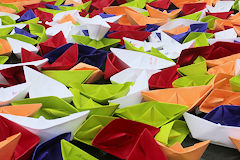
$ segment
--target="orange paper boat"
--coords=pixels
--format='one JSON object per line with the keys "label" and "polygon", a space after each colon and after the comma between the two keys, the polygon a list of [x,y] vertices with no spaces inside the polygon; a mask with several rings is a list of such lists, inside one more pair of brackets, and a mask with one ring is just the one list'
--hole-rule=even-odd
{"label": "orange paper boat", "polygon": [[0,3],[11,4],[16,5],[19,10],[20,11],[24,10],[24,7],[22,6],[29,5],[39,3],[40,3],[41,0],[0,0]]}
{"label": "orange paper boat", "polygon": [[214,89],[209,95],[203,102],[198,109],[202,112],[208,113],[215,108],[221,105],[240,105],[240,92],[234,92],[226,90],[220,89]]}
{"label": "orange paper boat", "polygon": [[137,12],[133,11],[127,9],[126,12],[126,13],[131,24],[132,25],[140,25],[153,24],[160,25],[160,26],[168,22],[168,19],[156,18],[147,17]]}
{"label": "orange paper boat", "polygon": [[180,34],[188,31],[190,26],[187,26],[181,25],[179,26],[169,30],[163,30],[163,31],[171,36],[171,35]]}
{"label": "orange paper boat", "polygon": [[149,16],[153,18],[168,19],[168,18],[173,19],[177,17],[181,10],[182,9],[177,9],[169,13],[165,10],[162,12],[159,10],[152,7],[148,5],[146,5],[146,9],[148,10]]}
{"label": "orange paper boat", "polygon": [[124,25],[131,25],[128,19],[128,16],[126,14],[126,10],[130,10],[130,11],[138,13],[136,11],[126,6],[109,6],[111,7],[107,7],[103,8],[103,11],[108,14],[113,14],[117,16],[119,15],[123,15],[122,16],[118,21],[119,24]]}
{"label": "orange paper boat", "polygon": [[10,45],[7,40],[1,39],[0,40],[0,56],[10,56],[12,52],[12,49]]}
{"label": "orange paper boat", "polygon": [[16,13],[16,10],[13,9],[8,7],[2,6],[0,6],[0,12],[11,13],[13,14]]}
{"label": "orange paper boat", "polygon": [[42,105],[41,103],[36,103],[38,104],[28,104],[20,105],[10,106],[6,106],[0,107],[0,113],[10,114],[12,115],[23,116],[27,117],[34,116],[35,113],[40,109]]}
{"label": "orange paper boat", "polygon": [[119,24],[122,25],[131,25],[130,21],[129,20],[127,15],[125,14],[123,15],[122,16],[118,21]]}
{"label": "orange paper boat", "polygon": [[233,27],[235,31],[236,32],[238,37],[240,36],[240,26],[235,26]]}
{"label": "orange paper boat", "polygon": [[179,88],[161,89],[150,91],[146,91],[142,92],[142,94],[144,101],[155,101],[168,103],[172,103],[177,104],[184,105],[188,106],[188,111],[193,110],[196,106],[200,105],[212,89],[212,87],[211,85],[207,85],[205,86],[185,87]]}
{"label": "orange paper boat", "polygon": [[115,14],[116,16],[121,15],[122,15],[126,14],[126,10],[131,10],[129,11],[137,12],[129,7],[125,6],[109,6],[111,7],[107,7],[103,8],[103,11],[108,14]]}
{"label": "orange paper boat", "polygon": [[234,137],[229,137],[229,138],[236,147],[240,153],[240,139],[232,138]]}
{"label": "orange paper boat", "polygon": [[239,12],[235,14],[234,15],[229,17],[228,19],[231,20],[235,20],[240,19],[240,12]]}
{"label": "orange paper boat", "polygon": [[176,7],[181,8],[182,8],[183,5],[188,3],[192,3],[201,2],[198,0],[171,0],[171,1]]}
{"label": "orange paper boat", "polygon": [[238,18],[239,19],[235,19],[231,20],[232,25],[234,25],[235,27],[235,25],[238,26],[239,26],[240,19]]}
{"label": "orange paper boat", "polygon": [[232,20],[218,19],[216,21],[215,19],[214,30],[225,30],[225,27],[233,27],[233,25],[231,21]]}
{"label": "orange paper boat", "polygon": [[65,16],[60,20],[57,22],[61,24],[62,23],[69,22],[73,22],[71,23],[76,24],[76,22],[72,16],[70,15],[72,14],[68,14]]}
{"label": "orange paper boat", "polygon": [[78,2],[74,0],[66,0],[64,4],[66,5],[73,4],[74,7],[76,7],[84,3],[81,2],[83,1]]}
{"label": "orange paper boat", "polygon": [[229,56],[217,59],[211,60],[206,60],[207,65],[209,68],[221,65],[231,61],[235,61],[240,58],[240,53],[239,53],[237,54],[236,54]]}
{"label": "orange paper boat", "polygon": [[212,88],[216,89],[220,89],[227,90],[231,91],[231,88],[229,80],[234,76],[226,74],[220,73],[218,73],[214,78],[213,83],[214,87]]}
{"label": "orange paper boat", "polygon": [[11,160],[13,159],[13,155],[16,147],[17,146],[19,141],[21,137],[21,133],[17,133],[19,134],[16,134],[12,136],[7,138],[7,139],[0,142],[0,158],[3,160]]}
{"label": "orange paper boat", "polygon": [[103,72],[98,68],[84,63],[80,63],[78,64],[69,70],[92,70],[94,71],[90,78],[84,83],[90,84],[88,83],[93,83],[97,81],[103,77]]}
{"label": "orange paper boat", "polygon": [[235,71],[235,63],[236,65],[235,61],[231,61],[226,63],[225,63],[221,65],[210,68],[207,72],[207,74],[215,74],[215,75],[219,73],[225,73],[223,74],[233,75],[234,77]]}
{"label": "orange paper boat", "polygon": [[201,157],[207,148],[210,142],[210,140],[206,140],[208,141],[202,141],[204,142],[197,143],[192,146],[185,148],[183,148],[181,144],[178,142],[177,142],[173,145],[170,147],[168,147],[158,142],[157,142],[162,150],[166,156],[168,160],[200,160]]}

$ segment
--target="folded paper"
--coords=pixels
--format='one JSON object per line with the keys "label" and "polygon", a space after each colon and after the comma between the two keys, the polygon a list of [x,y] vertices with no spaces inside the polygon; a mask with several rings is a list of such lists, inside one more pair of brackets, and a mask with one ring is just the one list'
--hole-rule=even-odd
{"label": "folded paper", "polygon": [[62,31],[61,31],[55,35],[51,37],[47,40],[42,43],[39,44],[41,48],[41,50],[40,50],[42,55],[44,55],[53,50],[67,43]]}
{"label": "folded paper", "polygon": [[210,85],[206,86],[202,86],[188,87],[177,88],[161,89],[157,90],[149,91],[142,92],[143,99],[146,101],[156,101],[160,102],[171,103],[175,104],[184,105],[188,106],[188,111],[192,110],[202,103],[203,101],[208,95],[212,89],[212,86]]}
{"label": "folded paper", "polygon": [[11,160],[13,158],[15,149],[16,149],[16,145],[17,146],[19,141],[21,137],[21,133],[19,133],[14,135],[13,135],[9,137],[4,140],[0,141],[0,156],[5,159],[7,160]]}
{"label": "folded paper", "polygon": [[225,126],[218,124],[216,124],[207,120],[201,118],[196,116],[189,113],[184,113],[183,115],[186,122],[193,138],[203,141],[210,140],[210,143],[226,147],[232,148],[236,148],[229,138],[227,137],[230,136],[238,139],[240,138],[238,133],[240,132],[239,127],[235,127]]}
{"label": "folded paper", "polygon": [[[171,61],[157,57],[144,53],[140,52],[125,50],[126,49],[111,48],[110,50],[112,51],[114,55],[115,55],[130,67],[132,68],[145,69],[151,69],[149,70],[156,69],[161,69],[170,67],[175,65],[175,63]],[[145,65],[142,65],[143,64]]]}
{"label": "folded paper", "polygon": [[69,84],[72,83],[78,82],[79,83],[85,83],[92,74],[94,72],[91,70],[76,70],[72,71],[62,70],[63,71],[57,70],[46,70],[48,71],[43,71],[42,73],[64,84],[64,85],[69,87]]}
{"label": "folded paper", "polygon": [[106,63],[105,66],[104,79],[108,79],[115,74],[129,67],[129,66],[120,59],[115,55],[112,53],[111,53],[107,55]]}
{"label": "folded paper", "polygon": [[[91,98],[97,102],[104,104],[106,104],[108,100],[116,99],[125,95],[128,93],[130,88],[129,88],[132,83],[128,82],[127,83],[121,84],[106,84],[104,85],[88,84],[70,83],[70,86],[79,90],[81,94],[85,95],[87,97]],[[95,91],[98,90],[98,92]],[[103,93],[104,91],[104,95]]]}
{"label": "folded paper", "polygon": [[28,104],[22,105],[8,106],[4,106],[0,107],[0,113],[15,115],[20,116],[30,117],[35,115],[35,112],[36,114],[41,107],[43,105],[39,103],[37,104]]}
{"label": "folded paper", "polygon": [[19,100],[24,99],[28,93],[30,89],[31,85],[30,83],[23,83],[21,84],[5,88],[1,88],[1,90],[0,95],[1,93],[0,105],[7,105],[11,103],[12,102]]}
{"label": "folded paper", "polygon": [[157,127],[163,126],[163,125],[181,117],[183,113],[187,110],[187,107],[182,105],[166,103],[163,103],[151,101],[127,107],[119,109],[115,112],[116,115],[127,119],[136,121],[140,122]]}
{"label": "folded paper", "polygon": [[240,144],[239,146],[240,142],[239,143],[240,140],[239,139],[231,137],[229,137],[229,138],[236,147],[238,150],[239,152],[240,150]]}
{"label": "folded paper", "polygon": [[240,126],[238,118],[236,115],[239,111],[240,110],[239,106],[223,105],[221,105],[214,109],[210,112],[206,114],[203,118],[210,121],[215,123],[218,124],[229,126],[234,126],[238,127]]}
{"label": "folded paper", "polygon": [[208,113],[215,108],[221,105],[240,105],[238,96],[239,96],[240,93],[236,92],[233,92],[228,90],[218,89],[214,89],[203,102],[200,106],[199,109],[199,110],[203,112]]}
{"label": "folded paper", "polygon": [[237,92],[239,92],[240,90],[240,79],[239,75],[237,76],[232,77],[230,80],[229,80],[232,91]]}
{"label": "folded paper", "polygon": [[114,117],[106,116],[93,115],[85,121],[79,129],[75,132],[74,136],[74,140],[77,140],[81,142],[85,143],[89,145],[91,145],[92,141],[99,131],[100,131],[109,123],[113,120],[117,118]]}
{"label": "folded paper", "polygon": [[126,45],[126,41],[132,44],[134,47],[139,48],[143,47],[144,51],[146,52],[151,51],[152,47],[158,50],[162,49],[162,47],[161,43],[154,42],[150,42],[135,40],[136,39],[126,38],[124,37],[123,39],[125,43],[125,48],[127,44]]}
{"label": "folded paper", "polygon": [[[29,92],[29,97],[32,98],[42,97],[49,96],[57,96],[57,97],[65,99],[65,100],[70,102],[73,96],[69,90],[61,83],[43,74],[28,67],[24,66],[24,72],[26,80],[26,82],[32,83],[31,84]],[[41,84],[42,84],[42,86],[38,86]]]}
{"label": "folded paper", "polygon": [[7,114],[0,113],[0,115],[22,126],[33,133],[39,136],[40,137],[42,142],[43,142],[58,135],[63,133],[70,132],[72,133],[72,137],[71,140],[73,138],[73,134],[81,125],[85,120],[89,112],[90,111],[86,111],[82,112],[70,114],[69,116],[50,120],[45,119],[44,117],[34,118],[28,117],[18,116]]}
{"label": "folded paper", "polygon": [[37,53],[38,51],[38,49],[34,46],[28,43],[15,39],[14,39],[7,37],[7,41],[8,41],[12,49],[14,54],[19,58],[21,57],[21,48],[23,48],[32,52]]}
{"label": "folded paper", "polygon": [[[152,138],[159,130],[159,129],[145,124],[133,121],[121,119],[116,119],[112,121],[100,131],[94,139],[92,143],[92,145],[105,151],[119,158],[132,160],[135,158],[131,159],[130,157],[136,155],[134,156],[140,155],[135,159],[146,159],[148,156],[150,159],[154,159],[153,155],[156,155],[154,153],[158,147],[152,147],[155,141],[149,139]],[[149,154],[145,155],[138,149],[139,145],[144,148],[148,146],[148,148],[152,149],[154,148],[155,149],[147,153],[153,153],[149,155]],[[147,135],[149,136],[144,137],[140,136],[147,130],[148,134]],[[164,156],[158,156],[155,158],[160,158],[165,159]],[[147,142],[149,143],[143,143],[144,139],[149,141]],[[118,151],[115,150],[116,145],[118,147]],[[158,150],[159,154],[162,152]],[[144,144],[143,147],[141,144]]]}
{"label": "folded paper", "polygon": [[[14,151],[14,158],[17,159],[30,159],[35,147],[39,143],[40,139],[39,137],[21,126],[1,116],[0,117],[0,121],[1,125],[0,126],[1,132],[1,136],[0,141],[7,139],[7,138],[15,135],[21,133],[21,136],[18,142]],[[10,151],[11,150],[7,150],[9,151],[5,152],[11,154]],[[14,148],[10,148],[8,149],[13,149]],[[11,159],[13,158],[11,157],[10,157]]]}
{"label": "folded paper", "polygon": [[201,86],[210,84],[213,79],[215,75],[193,75],[189,76],[185,76],[178,79],[173,82],[172,84],[174,88],[187,87],[197,86]]}
{"label": "folded paper", "polygon": [[126,10],[126,13],[131,25],[140,25],[153,24],[160,25],[160,26],[168,22],[168,19],[156,18],[147,17],[141,14],[142,13],[135,12],[128,10]]}
{"label": "folded paper", "polygon": [[47,58],[49,59],[49,63],[45,64],[43,67],[44,70],[67,70],[71,68],[77,63],[78,59],[78,50],[79,52],[78,46],[77,44],[73,44],[69,43],[65,45],[63,45],[53,50],[47,54],[42,57]]}
{"label": "folded paper", "polygon": [[159,145],[161,149],[168,159],[169,160],[199,160],[204,153],[208,146],[210,142],[211,141],[207,140],[202,142],[197,143],[192,146],[184,148],[183,148],[181,144],[177,142],[173,145],[170,147],[168,147],[158,142]]}
{"label": "folded paper", "polygon": [[78,111],[77,109],[62,99],[52,96],[47,97],[33,98],[28,98],[21,100],[13,102],[12,105],[30,104],[41,103],[42,105],[42,106],[39,110],[34,116],[36,118],[38,118],[42,116],[47,119],[54,119],[64,117],[74,113],[77,113]]}
{"label": "folded paper", "polygon": [[[35,53],[29,51],[23,48],[21,50],[21,63],[31,62],[40,60],[44,60],[44,58]],[[48,61],[47,59],[46,63]]]}
{"label": "folded paper", "polygon": [[117,108],[118,108],[119,104],[110,103],[106,105],[102,105],[96,102],[90,98],[86,97],[80,93],[81,92],[77,89],[72,88],[68,89],[71,91],[74,96],[73,99],[73,103],[77,109],[79,111],[83,111],[90,110],[89,117],[92,115],[98,115],[109,116],[113,115],[113,114]]}
{"label": "folded paper", "polygon": [[96,160],[98,159],[94,157],[81,149],[67,141],[63,139],[61,141],[61,148],[62,156],[63,160],[69,160],[73,159],[78,160],[85,159],[92,160]]}
{"label": "folded paper", "polygon": [[212,82],[213,82],[214,88],[215,89],[220,89],[227,90],[231,91],[230,80],[233,76],[226,74],[221,73],[217,74]]}
{"label": "folded paper", "polygon": [[44,159],[62,159],[61,146],[61,141],[64,140],[69,141],[71,136],[71,134],[69,131],[68,133],[64,133],[56,136],[43,142],[37,146],[33,154],[32,160]]}
{"label": "folded paper", "polygon": [[80,62],[80,63],[76,65],[72,68],[69,70],[92,70],[93,72],[91,76],[85,83],[92,83],[98,81],[103,75],[103,73],[99,68],[92,66],[91,65]]}
{"label": "folded paper", "polygon": [[170,147],[176,143],[182,143],[183,141],[189,133],[189,131],[186,122],[180,120],[176,120],[164,125],[160,128],[160,132],[155,136],[155,139],[159,142],[160,142],[165,145]]}
{"label": "folded paper", "polygon": [[152,75],[148,81],[149,87],[151,89],[169,88],[173,88],[172,83],[174,81],[180,77],[180,75],[177,71],[177,67],[178,69],[179,67],[180,66],[177,65],[164,69],[161,71]]}
{"label": "folded paper", "polygon": [[209,68],[222,65],[226,63],[231,61],[235,61],[240,58],[240,54],[238,54],[240,53],[229,56],[217,59],[209,60],[206,61],[207,65]]}
{"label": "folded paper", "polygon": [[101,16],[98,15],[92,18],[81,18],[80,21],[81,24],[85,24],[87,27],[87,29],[89,33],[89,38],[92,39],[96,40],[98,41],[102,39],[111,27],[110,26]]}
{"label": "folded paper", "polygon": [[106,48],[108,48],[120,42],[120,40],[118,39],[112,39],[104,38],[98,41],[90,38],[86,36],[83,36],[73,35],[73,39],[78,43],[89,46],[93,47],[97,49]]}
{"label": "folded paper", "polygon": [[126,96],[121,97],[117,99],[111,100],[109,102],[120,104],[119,108],[123,108],[129,106],[135,105],[141,103],[142,101],[141,91],[145,91],[149,90],[148,84],[148,80],[151,76],[153,74],[159,71],[157,70],[146,70],[130,68],[128,68],[116,74],[110,78],[111,82],[114,83],[119,83],[132,82],[135,84],[131,86],[130,85],[130,90]]}

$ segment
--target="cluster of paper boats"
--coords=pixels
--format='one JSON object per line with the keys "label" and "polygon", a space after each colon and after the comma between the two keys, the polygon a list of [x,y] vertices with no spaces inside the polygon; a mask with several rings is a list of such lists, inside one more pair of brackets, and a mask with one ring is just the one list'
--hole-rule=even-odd
{"label": "cluster of paper boats", "polygon": [[[72,142],[79,142],[99,149],[119,159],[136,160],[199,160],[204,153],[210,143],[217,145],[240,150],[240,38],[240,25],[239,0],[200,0],[68,0],[0,0],[0,132],[0,160],[94,160],[100,157]],[[190,134],[195,139],[202,141],[189,147],[182,146],[182,142]]]}

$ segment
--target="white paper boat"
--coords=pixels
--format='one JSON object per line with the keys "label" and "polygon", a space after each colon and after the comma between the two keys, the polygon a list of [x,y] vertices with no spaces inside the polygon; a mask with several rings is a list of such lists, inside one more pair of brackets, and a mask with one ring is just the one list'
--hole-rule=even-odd
{"label": "white paper boat", "polygon": [[48,120],[43,117],[36,118],[19,116],[7,114],[0,113],[0,115],[20,125],[31,132],[39,136],[41,140],[41,142],[43,142],[63,133],[70,132],[71,132],[71,141],[75,132],[81,125],[85,120],[87,117],[89,113],[89,111],[82,111],[84,112],[73,113],[68,116],[60,118]]}

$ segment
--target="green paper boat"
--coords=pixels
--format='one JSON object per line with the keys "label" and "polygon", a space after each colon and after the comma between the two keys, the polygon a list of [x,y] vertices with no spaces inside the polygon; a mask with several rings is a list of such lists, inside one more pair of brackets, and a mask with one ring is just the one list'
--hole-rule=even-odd
{"label": "green paper boat", "polygon": [[126,49],[129,50],[141,52],[142,52],[146,53],[145,52],[143,47],[138,48],[136,47],[132,44],[126,40],[124,40],[124,44]]}
{"label": "green paper boat", "polygon": [[206,61],[206,59],[204,57],[200,56],[199,55],[193,63],[195,63],[193,64],[200,63]]}
{"label": "green paper boat", "polygon": [[8,56],[0,56],[0,64],[4,64],[9,58]]}
{"label": "green paper boat", "polygon": [[77,109],[62,99],[59,98],[54,96],[48,96],[48,97],[30,98],[25,99],[13,102],[12,105],[31,104],[38,103],[42,103],[42,107],[40,109],[34,116],[36,118],[40,117],[41,116],[45,117],[47,119],[54,119],[64,117],[70,115],[70,114],[79,112]]}
{"label": "green paper boat", "polygon": [[206,75],[207,71],[207,66],[206,61],[204,61],[202,62],[193,64],[178,68],[177,70],[179,74],[183,75],[181,76],[197,75]]}
{"label": "green paper boat", "polygon": [[190,76],[185,76],[178,79],[173,82],[172,84],[174,88],[186,87],[197,86],[207,85],[211,82],[215,75],[192,75]]}
{"label": "green paper boat", "polygon": [[195,42],[194,47],[200,47],[205,46],[209,46],[209,44],[207,38],[205,34],[201,34],[198,38],[195,39]]}
{"label": "green paper boat", "polygon": [[0,37],[1,39],[5,39],[5,41],[7,37],[8,37],[22,41],[33,45],[38,44],[38,41],[34,39],[27,36],[26,36],[19,34],[12,34],[14,35],[10,35],[2,36]]}
{"label": "green paper boat", "polygon": [[2,25],[7,25],[16,24],[15,20],[14,20],[8,16],[0,16],[0,18],[2,21]]}
{"label": "green paper boat", "polygon": [[184,16],[180,17],[180,18],[184,19],[188,19],[196,21],[198,21],[202,13],[203,12],[198,12]]}
{"label": "green paper boat", "polygon": [[125,6],[139,8],[143,9],[145,6],[147,2],[147,0],[133,0],[133,1],[126,3],[125,3],[119,6]]}
{"label": "green paper boat", "polygon": [[117,118],[116,117],[102,116],[97,115],[93,115],[83,123],[81,127],[75,132],[74,136],[74,140],[76,140],[85,143],[89,145],[91,145],[92,141],[95,137],[100,131],[101,130],[109,123],[113,120]]}
{"label": "green paper boat", "polygon": [[215,37],[214,36],[214,34],[210,33],[195,32],[191,32],[184,40],[183,43],[186,43],[198,38],[199,38],[199,35],[200,37],[203,33],[206,37],[207,38],[209,38],[207,39]]}
{"label": "green paper boat", "polygon": [[108,104],[108,100],[111,100],[119,98],[124,96],[129,92],[130,86],[134,83],[130,82],[127,82],[123,84],[86,84],[74,83],[70,83],[70,86],[73,88],[78,89],[80,93],[89,98],[101,104]]}
{"label": "green paper boat", "polygon": [[63,139],[61,141],[61,148],[63,160],[99,160],[96,158],[84,151],[67,141]]}
{"label": "green paper boat", "polygon": [[232,91],[236,92],[240,92],[240,75],[232,77],[229,81],[230,81],[230,84]]}
{"label": "green paper boat", "polygon": [[28,24],[28,25],[32,23],[37,24],[39,21],[39,17],[36,18],[32,19],[30,19],[30,20],[19,23],[17,24]]}
{"label": "green paper boat", "polygon": [[205,17],[200,20],[201,22],[205,22],[208,23],[208,28],[210,29],[214,29],[214,25],[216,20],[219,19],[221,19],[216,17],[209,15]]}
{"label": "green paper boat", "polygon": [[38,8],[39,10],[45,12],[53,14],[55,16],[57,13],[64,12],[60,10],[56,10],[45,8]]}
{"label": "green paper boat", "polygon": [[156,49],[155,48],[151,48],[151,52],[145,52],[143,47],[138,48],[134,46],[134,45],[129,42],[125,40],[124,39],[125,48],[128,50],[130,50],[144,53],[152,55],[166,60],[174,62],[174,61],[163,54]]}
{"label": "green paper boat", "polygon": [[238,10],[239,12],[239,0],[235,0],[235,1],[232,7],[233,10]]}
{"label": "green paper boat", "polygon": [[9,35],[14,28],[15,27],[9,27],[5,28],[0,28],[0,37]]}
{"label": "green paper boat", "polygon": [[176,143],[177,142],[182,143],[183,141],[189,133],[189,130],[185,121],[177,120],[174,121],[169,123],[161,127],[160,131],[159,132],[155,137],[156,140],[160,142],[169,147]]}
{"label": "green paper boat", "polygon": [[47,40],[48,38],[45,32],[46,32],[45,27],[39,24],[36,24],[33,23],[29,24],[29,29],[31,34],[39,36],[38,37],[38,39],[36,39],[40,42],[38,43],[41,43]]}
{"label": "green paper boat", "polygon": [[102,105],[96,102],[89,98],[88,98],[81,94],[80,93],[78,89],[70,88],[69,90],[71,91],[74,96],[73,99],[73,103],[77,109],[81,112],[82,111],[90,110],[90,112],[88,116],[89,118],[92,115],[96,115],[109,116],[113,115],[113,114],[117,108],[118,108],[119,104],[110,103],[107,105]]}
{"label": "green paper boat", "polygon": [[57,0],[55,4],[53,5],[60,5],[64,3],[66,1],[64,0]]}
{"label": "green paper boat", "polygon": [[71,86],[68,84],[72,82],[75,83],[85,83],[92,74],[94,72],[91,70],[76,70],[72,71],[66,70],[49,70],[45,71],[42,71],[42,73],[62,83],[68,87]]}
{"label": "green paper boat", "polygon": [[74,35],[72,36],[73,38],[76,42],[77,43],[81,43],[81,44],[93,47],[97,49],[106,48],[104,49],[109,49],[111,47],[115,47],[112,45],[114,45],[120,42],[120,39],[112,39],[104,38],[99,41],[98,41],[91,39],[87,36],[82,36]]}
{"label": "green paper boat", "polygon": [[86,10],[88,13],[89,7],[90,9],[91,3],[93,1],[89,1],[81,5],[75,7],[65,6],[58,6],[60,10],[65,11],[73,10],[77,10],[81,11],[82,10]]}
{"label": "green paper boat", "polygon": [[123,108],[116,110],[115,114],[120,117],[131,120],[140,122],[157,127],[160,127],[176,119],[179,119],[182,115],[188,108],[187,106],[175,104],[166,103],[162,103],[153,101],[148,101],[150,102],[146,102],[139,104]]}
{"label": "green paper boat", "polygon": [[16,5],[12,4],[0,3],[0,6],[2,6],[14,9],[14,11],[15,9],[17,14],[19,11],[18,7]]}

